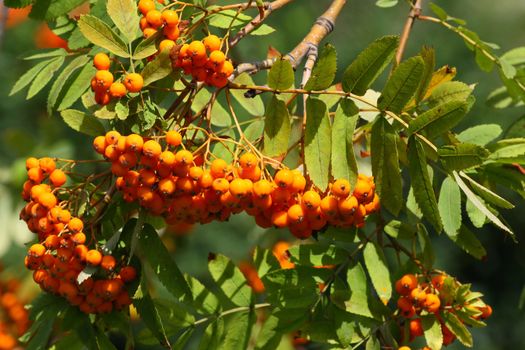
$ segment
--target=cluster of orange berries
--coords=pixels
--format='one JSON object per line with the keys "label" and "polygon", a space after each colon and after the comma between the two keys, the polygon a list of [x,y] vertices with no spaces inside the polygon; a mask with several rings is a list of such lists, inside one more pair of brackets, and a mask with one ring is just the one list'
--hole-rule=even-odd
{"label": "cluster of orange berries", "polygon": [[[421,318],[417,317],[422,311],[435,314],[440,321],[443,337],[443,344],[448,345],[452,343],[456,337],[448,328],[441,319],[439,312],[443,307],[445,299],[440,297],[446,280],[451,277],[441,274],[433,276],[430,283],[424,282],[420,284],[416,275],[410,274],[406,274],[397,281],[395,285],[396,292],[400,295],[397,304],[400,314],[409,321],[410,341],[424,334]],[[488,305],[478,308],[480,315],[476,318],[484,319],[489,317],[492,313],[492,308]],[[453,312],[453,309],[447,309],[446,312]]]}
{"label": "cluster of orange berries", "polygon": [[13,279],[5,282],[0,283],[0,303],[1,309],[0,316],[0,350],[9,350],[14,349],[19,345],[17,339],[25,333],[29,327],[30,323],[28,311],[25,309],[24,304],[17,296],[18,289],[20,284],[18,280]]}
{"label": "cluster of orange berries", "polygon": [[128,92],[135,93],[139,92],[142,88],[144,83],[142,76],[137,73],[129,73],[121,80],[123,82],[115,81],[113,75],[110,71],[111,61],[108,55],[104,53],[97,53],[94,57],[93,64],[97,70],[94,77],[91,80],[91,88],[95,95],[95,101],[100,105],[107,105],[113,97],[118,99],[124,97]]}
{"label": "cluster of orange berries", "polygon": [[208,85],[220,88],[227,85],[229,76],[233,73],[234,68],[231,62],[221,50],[221,39],[215,35],[209,35],[201,41],[197,40],[193,41],[188,44],[183,44],[178,53],[176,61],[174,61],[174,67],[183,69],[184,73],[192,76],[197,81],[204,82]]}
{"label": "cluster of orange berries", "polygon": [[[180,34],[179,25],[179,17],[176,11],[168,9],[162,11],[156,10],[156,5],[154,0],[140,0],[138,3],[138,8],[143,17],[140,18],[140,27],[145,38],[148,38],[154,35],[161,29],[166,41],[164,45],[169,45],[171,41],[174,45]],[[161,52],[165,47],[160,47]]]}
{"label": "cluster of orange berries", "polygon": [[[98,249],[88,249],[83,220],[73,216],[66,208],[67,202],[59,200],[56,195],[67,180],[66,174],[60,169],[56,168],[56,161],[47,157],[39,159],[31,157],[26,160],[28,179],[24,184],[22,197],[28,202],[19,215],[27,224],[29,229],[38,235],[38,243],[32,244],[25,259],[25,266],[33,272],[33,279],[45,291],[63,296],[73,305],[78,306],[83,312],[90,313],[110,312],[114,309],[121,309],[131,304],[131,300],[125,288],[125,283],[135,280],[136,272],[132,266],[123,266],[111,255],[103,255]],[[79,274],[88,266],[99,267],[96,274],[78,283]]]}
{"label": "cluster of orange berries", "polygon": [[123,199],[129,202],[137,201],[154,215],[162,215],[170,226],[179,223],[207,223],[213,220],[227,220],[230,215],[244,211],[255,218],[256,223],[262,227],[288,228],[297,238],[307,238],[315,231],[323,230],[327,225],[342,227],[362,226],[366,216],[379,208],[379,201],[372,178],[360,174],[353,192],[347,180],[339,179],[331,183],[329,192],[324,195],[313,188],[307,189],[307,180],[298,170],[279,169],[271,180],[263,179],[258,157],[252,153],[244,153],[234,165],[220,159],[213,160],[209,167],[203,166],[204,162],[201,155],[194,156],[190,151],[182,148],[182,135],[176,131],[168,131],[164,137],[165,143],[164,148],[156,139],[146,139],[136,134],[124,136],[115,131],[110,131],[105,135],[96,137],[93,142],[94,150],[111,162],[111,172],[117,176],[116,186],[123,194]]}

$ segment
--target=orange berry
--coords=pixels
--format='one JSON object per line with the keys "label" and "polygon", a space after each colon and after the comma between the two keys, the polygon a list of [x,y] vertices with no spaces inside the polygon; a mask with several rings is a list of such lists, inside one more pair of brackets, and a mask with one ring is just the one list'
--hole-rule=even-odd
{"label": "orange berry", "polygon": [[489,305],[484,306],[486,307],[482,307],[479,309],[482,313],[480,317],[481,319],[485,319],[491,316],[493,311],[491,306]]}
{"label": "orange berry", "polygon": [[277,172],[274,177],[274,181],[278,187],[282,188],[286,188],[291,186],[293,184],[294,176],[293,172],[287,169],[282,169],[278,171]]}
{"label": "orange berry", "polygon": [[300,223],[304,221],[305,216],[305,212],[302,206],[298,204],[293,204],[295,205],[290,206],[287,212],[288,218],[288,222],[293,223]]}
{"label": "orange berry", "polygon": [[397,349],[399,350],[411,350],[411,348],[407,346],[402,346]]}
{"label": "orange berry", "polygon": [[208,51],[208,52],[212,52],[220,49],[221,43],[221,42],[220,38],[215,35],[212,34],[204,38],[203,41],[202,41],[205,47]]}
{"label": "orange berry", "polygon": [[168,39],[163,39],[159,44],[159,51],[170,50],[176,45],[175,41]]}
{"label": "orange berry", "polygon": [[125,149],[131,151],[135,151],[139,152],[142,151],[143,146],[144,142],[143,138],[139,135],[135,134],[131,134],[125,137]]}
{"label": "orange berry", "polygon": [[121,134],[118,132],[113,130],[108,132],[105,135],[106,144],[109,145],[115,145],[120,137],[121,137]]}
{"label": "orange berry", "polygon": [[261,198],[267,197],[268,196],[272,193],[273,189],[272,184],[267,180],[262,179],[258,181],[253,184],[253,191],[255,195]]}
{"label": "orange berry", "polygon": [[113,82],[109,88],[109,92],[110,96],[116,98],[120,98],[125,96],[127,92],[127,90],[124,84],[119,82]]}
{"label": "orange berry", "polygon": [[407,274],[403,276],[398,280],[399,284],[398,286],[396,283],[396,290],[398,294],[403,295],[409,295],[411,291],[417,287],[417,279],[415,275],[411,274]]}
{"label": "orange berry", "polygon": [[176,161],[176,157],[174,153],[170,151],[163,151],[159,156],[159,163],[163,165],[170,167],[174,165]]}
{"label": "orange berry", "polygon": [[157,10],[149,10],[146,15],[146,19],[149,25],[154,28],[157,28],[161,26],[163,22],[161,12]]}
{"label": "orange berry", "polygon": [[257,167],[258,160],[257,156],[255,154],[251,153],[244,153],[239,159],[239,165],[244,169],[251,169],[255,168],[256,165]]}
{"label": "orange berry", "polygon": [[212,186],[213,190],[217,192],[218,193],[224,193],[228,191],[230,186],[228,181],[226,179],[222,178],[215,178],[217,179],[213,180]]}
{"label": "orange berry", "polygon": [[71,232],[76,233],[83,231],[84,225],[81,219],[77,218],[71,218],[68,224],[68,227]]}
{"label": "orange berry", "polygon": [[109,255],[104,255],[102,258],[100,265],[104,270],[111,271],[116,267],[116,260],[113,256]]}
{"label": "orange berry", "polygon": [[50,174],[52,172],[56,169],[56,164],[54,160],[52,158],[48,157],[44,157],[39,159],[39,166],[42,171],[46,174]]}
{"label": "orange berry", "polygon": [[204,170],[202,175],[199,180],[199,186],[204,189],[206,189],[211,187],[214,180],[214,178],[209,170]]}
{"label": "orange berry", "polygon": [[446,275],[435,275],[437,276],[433,276],[431,282],[435,289],[440,291],[443,286],[447,277]]}
{"label": "orange berry", "polygon": [[95,75],[95,78],[96,84],[100,89],[105,90],[109,89],[114,80],[112,73],[107,70],[98,70]]}
{"label": "orange berry", "polygon": [[179,18],[177,12],[173,10],[163,10],[161,16],[164,24],[166,24],[168,26],[175,26],[178,24],[179,20]]}
{"label": "orange berry", "polygon": [[146,16],[147,13],[155,9],[155,2],[152,0],[140,0],[138,4],[138,8],[142,15]]}
{"label": "orange berry", "polygon": [[413,338],[414,337],[422,336],[424,333],[421,320],[422,319],[418,318],[416,319],[410,320],[409,326],[410,334]]}
{"label": "orange berry", "polygon": [[144,143],[142,150],[142,152],[145,156],[154,158],[158,158],[160,155],[162,151],[162,149],[160,145],[157,141],[153,140],[149,140]]}
{"label": "orange berry", "polygon": [[288,226],[288,215],[287,211],[283,210],[279,211],[275,211],[273,214],[272,212],[271,221],[274,226],[275,226],[279,228],[283,228]]}
{"label": "orange berry", "polygon": [[410,292],[410,298],[415,305],[422,304],[424,303],[427,297],[427,293],[420,288],[419,287],[414,289]]}
{"label": "orange berry", "polygon": [[97,136],[93,141],[93,147],[97,153],[102,154],[104,154],[107,144],[106,145],[106,140],[105,136]]}
{"label": "orange berry", "polygon": [[331,190],[334,195],[341,198],[347,198],[350,193],[350,183],[345,179],[337,179],[332,185]]}
{"label": "orange berry", "polygon": [[56,169],[50,174],[49,178],[54,187],[59,187],[63,185],[64,185],[67,179],[65,174],[62,170],[58,169]]}
{"label": "orange berry", "polygon": [[29,169],[27,173],[28,177],[28,179],[37,184],[41,183],[44,179],[44,174],[42,170],[38,167],[34,167],[34,168]]}
{"label": "orange berry", "polygon": [[228,171],[228,164],[222,159],[215,159],[211,164],[210,170],[211,174],[214,178],[218,178],[225,177]]}
{"label": "orange berry", "polygon": [[173,130],[166,132],[166,141],[168,145],[175,147],[179,146],[182,142],[182,138],[181,134],[177,131]]}
{"label": "orange berry", "polygon": [[188,51],[189,56],[193,59],[201,59],[205,57],[206,57],[206,48],[202,42],[200,41],[194,41],[189,44]]}
{"label": "orange berry", "polygon": [[423,305],[424,307],[428,312],[433,313],[437,312],[440,308],[441,302],[438,296],[434,294],[430,293],[425,295],[425,300],[424,298]]}
{"label": "orange berry", "polygon": [[110,58],[104,53],[98,53],[94,56],[93,63],[93,64],[97,70],[109,70],[110,66]]}
{"label": "orange berry", "polygon": [[55,195],[51,193],[42,193],[42,194],[38,196],[38,202],[44,207],[48,209],[50,209],[57,205],[57,199]]}
{"label": "orange berry", "polygon": [[90,250],[89,250],[86,255],[86,262],[94,266],[98,266],[101,263],[102,259],[102,255],[99,250],[94,249]]}
{"label": "orange berry", "polygon": [[36,258],[42,257],[46,251],[47,250],[45,246],[37,243],[38,244],[34,244],[29,248],[28,252],[28,256]]}
{"label": "orange berry", "polygon": [[234,68],[231,62],[227,60],[223,62],[224,63],[220,66],[218,66],[218,70],[216,72],[221,76],[225,78],[227,78],[233,73],[234,69]]}
{"label": "orange berry", "polygon": [[26,159],[26,170],[28,170],[35,167],[39,167],[39,162],[37,158],[34,157],[30,157]]}
{"label": "orange berry", "polygon": [[149,25],[146,18],[145,17],[141,17],[139,23],[140,28],[143,32],[147,27],[148,29]]}
{"label": "orange berry", "polygon": [[321,210],[325,215],[329,217],[333,217],[337,215],[338,211],[338,200],[333,196],[325,196],[327,197],[322,198],[320,205]]}
{"label": "orange berry", "polygon": [[338,204],[338,210],[341,215],[347,217],[351,216],[355,213],[357,209],[359,204],[355,196],[351,196],[345,199],[339,199]]}
{"label": "orange berry", "polygon": [[321,205],[321,200],[320,196],[317,192],[313,190],[309,190],[304,193],[302,197],[302,202],[304,206],[308,209],[312,210],[317,208]]}
{"label": "orange berry", "polygon": [[373,198],[373,189],[369,181],[358,178],[353,194],[358,200],[361,203],[366,203],[370,202]]}
{"label": "orange berry", "polygon": [[173,25],[175,26],[165,26],[163,29],[163,33],[165,37],[172,41],[174,41],[178,39],[180,35],[180,31],[177,25]]}
{"label": "orange berry", "polygon": [[121,268],[119,275],[124,282],[129,282],[134,281],[137,275],[136,269],[132,266],[125,266]]}
{"label": "orange berry", "polygon": [[215,50],[210,53],[208,60],[210,69],[218,70],[223,65],[226,60],[226,56],[223,52],[219,50]]}
{"label": "orange berry", "polygon": [[292,170],[293,176],[293,182],[291,188],[292,191],[296,193],[303,192],[305,188],[306,184],[306,180],[304,176],[298,171],[296,170]]}
{"label": "orange berry", "polygon": [[157,30],[151,27],[145,27],[147,28],[143,29],[143,35],[145,39],[146,39],[156,34],[157,32]]}
{"label": "orange berry", "polygon": [[139,92],[142,88],[144,83],[143,78],[140,74],[136,73],[129,73],[124,79],[124,84],[128,91],[132,92],[133,93]]}

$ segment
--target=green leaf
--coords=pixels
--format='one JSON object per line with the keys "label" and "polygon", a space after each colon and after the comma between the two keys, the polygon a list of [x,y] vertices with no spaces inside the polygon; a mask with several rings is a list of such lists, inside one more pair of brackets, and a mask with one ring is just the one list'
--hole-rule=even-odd
{"label": "green leaf", "polygon": [[280,59],[276,60],[269,72],[268,79],[268,86],[273,89],[280,90],[285,90],[291,87],[294,83],[294,74],[292,66],[290,62],[282,57]]}
{"label": "green leaf", "polygon": [[47,102],[47,106],[48,114],[52,113],[55,107],[60,94],[64,95],[63,89],[67,81],[74,72],[88,63],[90,60],[88,56],[78,56],[69,63],[63,70],[56,79],[52,86],[48,96]]}
{"label": "green leaf", "polygon": [[394,129],[382,115],[374,123],[372,127],[371,136],[372,170],[376,185],[376,190],[381,200],[382,205],[392,213],[397,216],[403,205],[402,184],[401,172],[399,166],[399,160],[397,143],[399,142],[399,137]]}
{"label": "green leaf", "polygon": [[50,50],[41,49],[37,50],[35,54],[29,54],[25,56],[23,56],[22,60],[33,60],[37,59],[54,57],[61,56],[67,56],[68,52],[64,49],[62,48],[58,48],[60,49],[48,49]]}
{"label": "green leaf", "polygon": [[160,344],[165,346],[171,348],[165,328],[160,315],[159,310],[148,293],[140,298],[133,299],[133,304],[141,317],[141,319],[148,328],[155,336],[159,340]]}
{"label": "green leaf", "polygon": [[451,101],[466,101],[468,97],[472,94],[473,88],[462,82],[458,81],[449,81],[441,84],[436,87],[432,92],[428,100],[429,105],[432,107]]}
{"label": "green leaf", "polygon": [[415,228],[411,225],[407,223],[396,220],[391,220],[384,228],[384,232],[390,236],[397,239],[413,239],[417,232]]}
{"label": "green leaf", "polygon": [[525,155],[525,141],[524,143],[512,144],[499,148],[492,153],[489,157],[489,160],[498,160],[508,158],[514,158]]}
{"label": "green leaf", "polygon": [[375,318],[370,309],[370,305],[368,299],[369,291],[365,272],[361,264],[359,263],[350,268],[347,273],[347,281],[351,289],[351,295],[349,299],[345,301],[346,311],[354,314],[372,318]]}
{"label": "green leaf", "polygon": [[[211,26],[224,29],[227,29],[231,27],[235,27],[243,25],[247,23],[253,19],[251,17],[239,12],[232,10],[224,10],[219,12],[208,17],[209,21],[208,24]],[[209,6],[207,10],[212,10],[214,7]]]}
{"label": "green leaf", "polygon": [[387,110],[399,114],[415,93],[421,81],[425,65],[423,59],[419,56],[415,56],[399,64],[388,80],[378,101],[378,108],[383,111]]}
{"label": "green leaf", "polygon": [[461,195],[459,187],[453,179],[448,176],[442,183],[439,198],[438,206],[440,215],[443,221],[443,228],[447,235],[452,236],[456,236],[461,225]]}
{"label": "green leaf", "polygon": [[71,109],[61,111],[60,113],[65,123],[74,130],[94,137],[105,134],[105,130],[101,123],[94,117],[86,114],[80,111]]}
{"label": "green leaf", "polygon": [[61,90],[65,92],[59,96],[57,102],[61,101],[56,109],[60,111],[70,107],[83,95],[85,91],[89,89],[90,81],[94,75],[96,71],[95,67],[90,64],[86,64],[78,73],[76,73],[67,81],[65,87]]}
{"label": "green leaf", "polygon": [[[257,95],[253,97],[245,97],[245,91],[237,89],[233,89],[229,91],[239,103],[250,115],[255,116],[260,116],[264,115],[265,107],[264,109],[264,104],[260,95]],[[255,86],[255,84],[253,80],[250,75],[246,73],[242,73],[242,74],[236,77],[233,82],[239,85]]]}
{"label": "green leaf", "polygon": [[263,36],[271,34],[276,31],[274,28],[264,23],[251,32],[250,33],[249,35],[258,36]]}
{"label": "green leaf", "polygon": [[144,86],[147,86],[153,82],[157,81],[164,78],[169,75],[172,71],[171,61],[169,51],[165,50],[166,51],[161,52],[157,57],[146,65],[141,73],[144,80]]}
{"label": "green leaf", "polygon": [[365,350],[379,350],[381,349],[381,345],[379,341],[375,336],[371,336],[367,342],[366,345]]}
{"label": "green leaf", "polygon": [[435,50],[430,47],[424,46],[422,49],[420,54],[424,62],[424,69],[422,74],[421,81],[417,89],[415,96],[416,104],[423,100],[425,96],[433,75],[435,67]]}
{"label": "green leaf", "polygon": [[199,344],[199,350],[217,349],[220,345],[225,331],[224,326],[224,318],[218,318],[210,323],[206,328]]}
{"label": "green leaf", "polygon": [[183,302],[192,303],[197,310],[203,314],[213,314],[220,310],[220,304],[218,298],[213,294],[211,290],[205,286],[198,280],[186,274],[185,278],[188,284],[190,290],[193,295],[184,297]]}
{"label": "green leaf", "polygon": [[247,140],[248,140],[253,143],[253,142],[262,137],[264,130],[265,123],[264,120],[258,119],[254,119],[253,122],[248,125],[244,130],[244,134]]}
{"label": "green leaf", "polygon": [[490,211],[470,189],[465,183],[457,172],[453,170],[453,173],[455,180],[467,197],[472,203],[477,208],[492,222],[501,229],[505,231],[513,237],[515,236],[511,229],[506,226],[499,218]]}
{"label": "green leaf", "polygon": [[107,0],[107,12],[113,22],[120,31],[128,40],[128,42],[131,42],[138,37],[137,36],[139,25],[139,18],[137,12],[137,6],[135,0]]}
{"label": "green leaf", "polygon": [[412,179],[411,185],[414,191],[415,198],[418,205],[426,219],[431,223],[437,232],[441,232],[442,228],[442,224],[435,195],[427,167],[427,163],[424,149],[422,143],[416,137],[411,137],[408,142],[408,148],[409,170],[411,181]]}
{"label": "green leaf", "polygon": [[445,10],[440,7],[434,3],[430,3],[429,6],[433,13],[439,16],[437,17],[443,21],[446,21],[448,18],[449,17]]}
{"label": "green leaf", "polygon": [[279,326],[279,318],[271,314],[270,314],[264,322],[256,340],[255,350],[272,350],[277,349],[282,337],[282,332]]}
{"label": "green leaf", "polygon": [[467,197],[466,204],[466,209],[465,207],[468,216],[474,227],[479,228],[483,227],[486,221],[486,215],[481,212]]}
{"label": "green leaf", "polygon": [[425,132],[430,139],[431,139],[453,128],[466,114],[468,110],[468,106],[466,102],[460,101],[450,101],[435,107],[421,114],[409,124],[408,133],[412,134],[421,132]]}
{"label": "green leaf", "polygon": [[337,68],[337,54],[335,49],[331,44],[326,44],[320,54],[317,62],[313,69],[310,77],[308,81],[304,87],[305,90],[323,90],[329,88],[334,80]]}
{"label": "green leaf", "polygon": [[428,346],[433,350],[441,350],[443,343],[443,336],[441,326],[439,322],[434,315],[426,315],[421,317],[424,334],[425,339]]}
{"label": "green leaf", "polygon": [[86,0],[64,0],[60,1],[40,0],[36,0],[33,5],[30,13],[29,17],[37,20],[41,20],[52,21],[58,17],[66,14],[77,7],[82,4]]}
{"label": "green leaf", "polygon": [[383,8],[388,8],[396,6],[398,4],[398,0],[377,0],[375,4],[376,4],[376,6]]}
{"label": "green leaf", "polygon": [[351,92],[361,96],[365,94],[367,90],[391,61],[397,49],[399,40],[398,36],[386,36],[376,40],[365,49],[358,56],[345,71],[343,77],[342,84],[344,92]]}
{"label": "green leaf", "polygon": [[59,56],[51,61],[37,74],[29,88],[27,95],[27,99],[30,99],[43,89],[49,82],[53,77],[54,73],[61,67],[64,62],[65,58],[63,56]]}
{"label": "green leaf", "polygon": [[274,95],[268,103],[266,110],[264,129],[264,153],[269,156],[281,156],[285,155],[287,151],[291,132],[290,117],[285,102],[279,99]]}
{"label": "green leaf", "polygon": [[343,262],[348,257],[348,252],[339,248],[334,245],[325,246],[318,244],[301,244],[303,245],[294,246],[288,249],[291,261],[300,265],[311,266],[320,266],[335,265]]}
{"label": "green leaf", "polygon": [[4,3],[5,6],[11,8],[22,8],[32,4],[34,0],[5,0]]}
{"label": "green leaf", "polygon": [[506,209],[510,209],[514,208],[514,205],[502,197],[485,187],[480,184],[466,174],[460,171],[460,176],[468,181],[475,192],[485,200],[490,203],[495,205]]}
{"label": "green leaf", "polygon": [[364,262],[373,285],[382,303],[386,305],[390,299],[392,294],[392,284],[386,259],[381,249],[374,242],[370,242],[364,247],[363,254]]}
{"label": "green leaf", "polygon": [[56,58],[40,62],[31,68],[20,77],[15,84],[11,90],[9,96],[13,95],[31,83],[37,75],[55,59]]}
{"label": "green leaf", "polygon": [[447,145],[438,149],[438,155],[445,168],[449,170],[460,170],[481,165],[490,153],[487,150],[481,146],[465,143],[461,143],[454,145]]}
{"label": "green leaf", "polygon": [[304,136],[304,165],[313,184],[323,191],[327,188],[329,179],[329,174],[331,143],[331,127],[327,109],[325,104],[320,100],[309,97],[306,102],[306,111],[307,115],[306,124],[306,128]]}
{"label": "green leaf", "polygon": [[473,347],[473,342],[472,335],[463,323],[459,320],[457,316],[450,312],[442,312],[441,315],[447,328],[453,333],[462,344],[468,347]]}
{"label": "green leaf", "polygon": [[[331,171],[334,179],[345,179],[349,180],[352,186],[356,183],[358,169],[353,144],[353,136],[357,122],[359,118],[359,110],[351,100],[343,100],[337,109],[333,120],[332,129]],[[342,104],[346,104],[349,106],[344,108]]]}
{"label": "green leaf", "polygon": [[238,306],[249,306],[252,300],[252,293],[251,288],[247,285],[245,277],[237,267],[225,256],[220,254],[215,256],[209,261],[208,266],[211,275],[213,279],[219,286],[229,300],[234,304]]}
{"label": "green leaf", "polygon": [[153,35],[139,42],[139,43],[136,47],[133,52],[132,58],[135,60],[141,60],[145,58],[149,57],[155,54],[158,50],[156,44],[157,39],[162,35],[158,32]]}
{"label": "green leaf", "polygon": [[489,143],[493,141],[501,135],[502,131],[501,126],[497,124],[484,124],[480,125],[474,126],[463,131],[456,136],[459,141],[466,143],[470,143],[475,144],[480,146],[484,146]]}
{"label": "green leaf", "polygon": [[466,252],[477,259],[481,260],[486,257],[487,253],[485,249],[481,243],[478,239],[466,226],[462,225],[459,230],[457,234],[449,237],[454,243]]}
{"label": "green leaf", "polygon": [[524,134],[525,136],[525,116],[523,116],[519,118],[506,130],[505,135],[506,138],[510,138],[523,137]]}
{"label": "green leaf", "polygon": [[[211,112],[211,123],[216,126],[223,127],[230,126],[232,122],[229,112],[215,99]],[[203,88],[194,96],[191,107],[194,112],[198,112],[209,104],[212,99],[212,95],[207,89]]]}
{"label": "green leaf", "polygon": [[244,349],[248,348],[248,343],[250,340],[251,331],[256,319],[256,315],[253,309],[248,311],[249,312],[237,313],[232,315],[229,319],[226,325],[227,329],[224,339],[217,349],[220,350],[229,350],[237,348],[240,349]]}
{"label": "green leaf", "polygon": [[145,224],[138,236],[138,246],[141,258],[145,262],[151,267],[159,280],[174,297],[180,298],[191,294],[187,283],[178,267],[172,258],[153,227],[149,224]]}
{"label": "green leaf", "polygon": [[127,47],[123,40],[103,21],[91,15],[82,15],[78,21],[78,25],[83,35],[91,42],[96,45],[106,49],[112,53],[120,57],[126,58],[130,56],[127,50]]}

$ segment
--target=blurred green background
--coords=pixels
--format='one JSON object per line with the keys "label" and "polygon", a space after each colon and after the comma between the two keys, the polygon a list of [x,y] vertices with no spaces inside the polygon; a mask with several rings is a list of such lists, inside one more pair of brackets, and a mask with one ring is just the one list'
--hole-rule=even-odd
{"label": "blurred green background", "polygon": [[[19,194],[24,178],[24,158],[30,155],[39,157],[46,155],[80,159],[93,157],[90,138],[68,129],[57,116],[47,116],[45,111],[46,89],[33,99],[26,102],[24,92],[8,98],[9,91],[17,79],[30,67],[32,62],[20,60],[20,56],[35,48],[35,34],[40,24],[27,20],[3,32],[0,53],[0,177],[0,255],[10,274],[27,277],[23,264],[23,243],[33,238],[18,218],[18,212],[22,205]],[[487,301],[495,310],[487,328],[474,331],[475,349],[525,349],[524,329],[525,325],[524,313],[518,309],[520,294],[525,282],[525,247],[523,242],[525,222],[525,206],[522,199],[505,192],[514,203],[520,203],[514,211],[503,213],[521,242],[516,245],[501,232],[488,226],[477,234],[488,250],[488,260],[479,262],[462,252],[443,236],[435,238],[437,257],[436,267],[447,271],[464,282],[471,282],[474,290],[483,292]],[[525,112],[524,107],[498,110],[492,109],[484,103],[490,91],[501,85],[496,73],[484,73],[477,68],[472,52],[467,49],[461,39],[436,24],[416,22],[404,57],[417,54],[423,44],[436,47],[437,66],[448,64],[458,69],[457,79],[472,84],[478,83],[474,93],[478,102],[457,131],[478,123],[498,123],[505,129]],[[292,235],[283,231],[266,232],[254,226],[253,220],[245,216],[237,216],[228,223],[214,224],[195,228],[191,234],[175,238],[170,243],[176,245],[176,257],[183,270],[199,276],[204,275],[208,252],[224,253],[237,261],[246,258],[250,249],[257,243],[264,244],[276,238],[290,239]],[[335,31],[325,40],[334,44],[338,51],[339,75],[365,45],[380,36],[399,33],[409,11],[405,1],[391,9],[381,9],[375,6],[373,0],[348,0],[347,6],[337,22]],[[435,1],[453,16],[467,20],[469,28],[477,32],[483,40],[501,45],[500,53],[517,46],[525,46],[525,0],[509,0],[497,2],[490,0]],[[233,57],[238,62],[264,59],[269,45],[284,53],[289,51],[299,42],[315,20],[329,4],[330,0],[298,0],[273,14],[267,23],[276,28],[276,32],[266,37],[248,37],[234,50]],[[450,349],[463,348],[456,343]],[[222,4],[227,1],[212,1]],[[425,6],[424,13],[430,13]]]}

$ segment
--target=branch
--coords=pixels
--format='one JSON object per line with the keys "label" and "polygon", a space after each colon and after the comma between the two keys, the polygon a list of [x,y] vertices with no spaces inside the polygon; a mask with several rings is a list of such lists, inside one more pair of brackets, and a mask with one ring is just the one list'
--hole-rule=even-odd
{"label": "branch", "polygon": [[[300,43],[284,57],[289,60],[295,69],[303,59],[309,52],[312,47],[317,47],[322,40],[334,29],[336,20],[347,0],[333,0],[329,8],[315,22],[310,31]],[[267,69],[271,67],[277,58],[273,58],[257,62],[240,64],[237,68],[235,72],[231,77],[231,81],[237,76],[244,72],[248,72],[252,74],[262,69]]]}
{"label": "branch", "polygon": [[260,26],[265,19],[269,17],[272,12],[284,6],[293,1],[294,0],[276,0],[270,3],[266,3],[264,7],[260,9],[263,11],[257,16],[249,23],[238,32],[237,32],[235,36],[229,39],[228,45],[230,48],[236,45],[242,39],[247,35]]}
{"label": "branch", "polygon": [[400,39],[400,43],[396,55],[396,66],[400,63],[412,28],[414,24],[416,18],[420,16],[422,8],[422,0],[413,0],[413,5],[404,26],[402,34]]}

